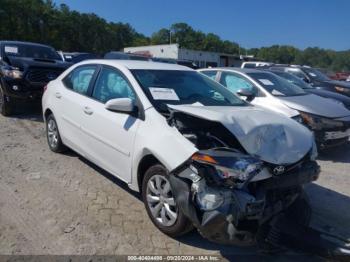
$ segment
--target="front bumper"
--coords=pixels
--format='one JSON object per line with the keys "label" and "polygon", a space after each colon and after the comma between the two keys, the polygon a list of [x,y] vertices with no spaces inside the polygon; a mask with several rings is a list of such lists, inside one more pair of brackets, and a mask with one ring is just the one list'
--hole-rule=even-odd
{"label": "front bumper", "polygon": [[2,82],[2,85],[5,95],[11,99],[30,101],[35,100],[40,100],[42,96],[43,92],[44,86],[43,84],[30,84],[28,83],[23,79],[16,80],[16,79],[3,78],[1,82]]}
{"label": "front bumper", "polygon": [[188,166],[170,176],[170,181],[174,196],[178,206],[185,215],[190,219],[201,234],[206,238],[214,242],[226,244],[241,245],[251,245],[255,243],[255,236],[260,226],[268,221],[277,214],[286,209],[292,204],[302,191],[302,185],[318,179],[320,169],[316,162],[309,161],[296,168],[279,176],[273,176],[267,179],[249,183],[246,188],[236,189],[220,187],[213,185],[208,185],[212,190],[216,190],[224,199],[220,206],[212,210],[203,210],[196,199],[196,192],[194,192],[192,184],[195,183],[182,174],[193,172]]}
{"label": "front bumper", "polygon": [[350,134],[350,126],[346,128],[329,130],[325,131],[314,131],[315,137],[317,144],[321,146],[321,148],[327,148],[340,145],[345,143],[349,140]]}
{"label": "front bumper", "polygon": [[315,136],[315,139],[318,145],[322,148],[326,148],[339,145],[345,143],[349,140],[350,134],[350,117],[344,117],[342,118],[332,119],[343,123],[343,127],[332,127],[334,128],[326,127],[322,127],[317,130],[312,127],[307,125],[307,127],[313,131]]}
{"label": "front bumper", "polygon": [[333,131],[325,132],[324,137],[325,140],[332,140],[337,139],[348,138],[350,135],[350,128],[344,131]]}

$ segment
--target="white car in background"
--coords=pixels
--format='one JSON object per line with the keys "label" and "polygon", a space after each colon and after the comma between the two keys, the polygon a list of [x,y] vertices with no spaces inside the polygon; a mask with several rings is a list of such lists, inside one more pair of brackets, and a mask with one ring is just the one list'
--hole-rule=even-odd
{"label": "white car in background", "polygon": [[171,64],[139,61],[107,60],[90,60],[74,65],[47,86],[42,101],[48,144],[53,152],[62,152],[67,146],[125,182],[134,190],[140,191],[148,214],[152,221],[161,231],[172,236],[182,235],[192,229],[193,225],[207,238],[217,242],[236,244],[254,244],[260,226],[282,212],[290,213],[293,221],[296,216],[307,223],[307,208],[295,213],[295,207],[300,203],[304,208],[303,185],[318,178],[319,167],[315,161],[317,153],[312,134],[309,130],[295,121],[281,115],[258,108],[242,100],[220,84],[187,67]]}
{"label": "white car in background", "polygon": [[340,145],[348,142],[350,134],[350,111],[343,105],[333,100],[308,93],[301,88],[271,72],[266,70],[231,68],[214,68],[210,69],[200,69],[198,71],[219,82],[233,92],[243,97],[246,97],[248,101],[255,105],[277,112],[292,118],[305,125],[314,132],[316,141],[320,148],[326,148],[331,146]]}
{"label": "white car in background", "polygon": [[267,67],[273,65],[273,63],[268,62],[254,61],[250,61],[248,62],[244,62],[241,64],[241,68],[252,68]]}

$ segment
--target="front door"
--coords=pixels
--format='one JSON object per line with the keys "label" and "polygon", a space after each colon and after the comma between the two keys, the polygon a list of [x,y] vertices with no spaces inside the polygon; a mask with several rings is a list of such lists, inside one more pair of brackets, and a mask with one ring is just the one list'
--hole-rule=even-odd
{"label": "front door", "polygon": [[120,71],[115,68],[107,66],[103,66],[97,79],[91,95],[91,99],[85,102],[84,106],[90,110],[90,114],[83,123],[82,128],[85,133],[88,137],[89,148],[87,153],[102,167],[126,182],[131,182],[131,167],[133,152],[133,148],[136,134],[140,120],[137,116],[124,113],[108,111],[105,107],[105,103],[111,99],[120,98],[129,98],[135,101],[136,96],[130,84],[125,76]]}

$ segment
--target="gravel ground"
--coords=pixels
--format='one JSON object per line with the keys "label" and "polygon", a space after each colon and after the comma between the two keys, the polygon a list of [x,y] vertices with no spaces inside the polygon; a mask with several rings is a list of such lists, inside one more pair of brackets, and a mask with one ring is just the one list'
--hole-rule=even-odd
{"label": "gravel ground", "polygon": [[[0,117],[0,254],[35,255],[51,254],[68,255],[159,254],[218,255],[226,259],[231,255],[252,259],[258,256],[255,248],[239,248],[214,244],[202,238],[195,231],[181,238],[173,239],[163,234],[155,228],[148,218],[144,207],[138,195],[129,190],[126,185],[71,151],[64,154],[53,154],[47,146],[44,126],[39,111],[8,118]],[[306,187],[313,207],[312,225],[316,227],[346,239],[350,239],[350,145],[346,145],[332,150],[320,157],[319,163],[322,169],[321,176],[317,182]],[[282,254],[272,258],[275,260],[289,258]]]}

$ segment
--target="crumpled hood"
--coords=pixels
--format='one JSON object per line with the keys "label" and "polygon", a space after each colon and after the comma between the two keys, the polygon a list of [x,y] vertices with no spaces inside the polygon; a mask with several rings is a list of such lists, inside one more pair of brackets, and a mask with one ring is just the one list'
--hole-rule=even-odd
{"label": "crumpled hood", "polygon": [[305,89],[304,91],[320,96],[340,101],[341,102],[349,109],[350,107],[350,97],[348,97],[344,95],[338,93],[325,90],[321,89],[312,88],[308,89]]}
{"label": "crumpled hood", "polygon": [[251,106],[239,107],[226,107],[183,105],[167,105],[172,110],[182,112],[190,115],[211,121],[219,122],[225,126],[238,140],[246,151],[250,154],[264,161],[274,164],[292,164],[298,161],[306,155],[312,148],[314,139],[312,133],[305,127],[293,120],[280,114],[267,110]]}
{"label": "crumpled hood", "polygon": [[342,105],[332,100],[315,95],[311,94],[306,95],[286,97],[278,97],[281,101],[289,107],[294,109],[300,111],[312,114],[329,118],[338,118],[350,115],[350,111]]}

